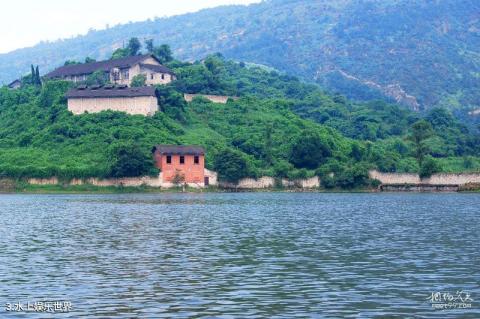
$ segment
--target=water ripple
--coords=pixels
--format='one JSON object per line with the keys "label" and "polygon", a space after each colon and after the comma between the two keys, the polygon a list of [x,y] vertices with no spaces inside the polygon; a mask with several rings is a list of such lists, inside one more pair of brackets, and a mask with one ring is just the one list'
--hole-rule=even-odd
{"label": "water ripple", "polygon": [[[267,194],[53,195],[0,195],[0,215],[3,220],[0,231],[0,318],[45,318],[45,314],[4,312],[4,303],[51,300],[69,300],[74,308],[62,317],[117,318],[307,318],[480,318],[480,214],[480,196],[464,194]],[[474,300],[471,309],[435,311],[426,299],[432,292],[441,291],[454,293],[458,290],[470,291]]]}

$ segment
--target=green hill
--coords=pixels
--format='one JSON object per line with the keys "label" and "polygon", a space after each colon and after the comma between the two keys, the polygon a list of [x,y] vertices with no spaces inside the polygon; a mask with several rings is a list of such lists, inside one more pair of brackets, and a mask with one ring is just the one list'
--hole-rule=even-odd
{"label": "green hill", "polygon": [[[421,141],[424,163],[434,164],[433,171],[462,171],[479,169],[480,142],[478,137],[456,121],[448,110],[435,109],[426,114],[423,123],[419,114],[385,102],[354,103],[339,95],[330,96],[314,85],[304,83],[293,77],[227,60],[217,55],[206,57],[203,63],[171,62],[169,66],[177,73],[179,80],[158,88],[162,111],[152,117],[134,116],[112,111],[76,116],[68,112],[64,95],[71,83],[59,81],[45,82],[43,87],[27,86],[18,90],[0,89],[0,176],[20,178],[57,176],[61,178],[124,176],[154,173],[149,152],[154,145],[162,143],[203,145],[207,152],[207,167],[219,171],[222,178],[232,180],[247,176],[303,177],[321,175],[328,186],[352,187],[366,183],[368,169],[377,168],[383,171],[419,171],[417,147],[411,136],[417,123],[426,124],[425,139]],[[241,99],[224,104],[215,104],[201,98],[187,104],[183,99],[183,92],[237,95]],[[133,161],[141,163],[134,168],[123,166]],[[333,172],[335,178],[327,177]]]}
{"label": "green hill", "polygon": [[320,83],[328,89],[362,101],[381,97],[395,100],[414,109],[442,106],[453,109],[468,107],[479,107],[480,47],[480,21],[478,17],[480,2],[475,0],[444,0],[440,1],[422,0],[327,0],[311,1],[289,0],[271,0],[248,6],[225,6],[184,15],[116,26],[107,30],[91,31],[87,35],[50,43],[42,43],[36,46],[0,55],[0,81],[7,82],[28,71],[31,63],[40,65],[42,70],[46,71],[62,64],[67,59],[81,60],[86,56],[105,58],[132,36],[151,38],[158,42],[171,44],[178,58],[194,60],[219,51],[228,58],[262,64]]}

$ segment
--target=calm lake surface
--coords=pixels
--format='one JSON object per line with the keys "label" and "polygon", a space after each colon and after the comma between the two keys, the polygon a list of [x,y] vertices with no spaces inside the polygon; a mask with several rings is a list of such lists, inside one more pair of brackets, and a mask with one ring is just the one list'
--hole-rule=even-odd
{"label": "calm lake surface", "polygon": [[[260,193],[208,194],[95,195],[0,195],[0,318],[189,318],[193,317],[258,318],[480,318],[480,194],[372,194]],[[51,315],[44,313],[6,312],[5,304],[68,300],[73,306],[69,313]],[[430,298],[435,292],[455,293],[461,290],[470,293],[470,309],[434,310]]]}

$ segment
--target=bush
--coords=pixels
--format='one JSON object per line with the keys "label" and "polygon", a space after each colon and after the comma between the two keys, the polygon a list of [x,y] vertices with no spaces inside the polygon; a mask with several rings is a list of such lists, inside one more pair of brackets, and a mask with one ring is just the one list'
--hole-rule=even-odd
{"label": "bush", "polygon": [[154,169],[152,156],[147,155],[136,145],[128,143],[118,143],[120,144],[113,145],[110,150],[110,163],[111,163],[109,175],[111,177],[134,177],[148,175],[153,173]]}
{"label": "bush", "polygon": [[428,156],[426,156],[421,165],[419,173],[421,179],[422,178],[426,178],[430,177],[434,174],[435,174],[442,171],[441,167],[438,161],[433,158],[434,157]]}
{"label": "bush", "polygon": [[295,167],[299,168],[316,169],[328,159],[332,154],[332,150],[326,138],[314,132],[305,132],[296,139],[292,146],[290,157],[290,161]]}
{"label": "bush", "polygon": [[132,79],[131,83],[131,87],[141,87],[145,86],[146,82],[146,76],[143,74],[136,74]]}
{"label": "bush", "polygon": [[293,170],[293,165],[284,160],[280,160],[273,165],[273,173],[275,177],[282,178],[286,178],[289,174],[289,172]]}
{"label": "bush", "polygon": [[368,166],[363,163],[357,163],[347,167],[341,172],[337,175],[335,175],[336,185],[342,188],[350,189],[352,188],[365,186],[369,183]]}
{"label": "bush", "polygon": [[101,86],[105,85],[108,81],[109,80],[108,77],[104,71],[99,71],[101,70],[97,71],[96,71],[87,77],[85,84],[89,86],[99,85]]}
{"label": "bush", "polygon": [[336,182],[334,176],[330,174],[329,174],[322,177],[321,178],[321,183],[323,187],[327,189],[331,189],[335,187],[336,186]]}
{"label": "bush", "polygon": [[219,179],[224,180],[230,182],[237,182],[241,179],[248,176],[248,166],[247,161],[242,153],[238,151],[230,149],[225,149],[216,154],[214,162],[214,170],[217,171]]}
{"label": "bush", "polygon": [[47,81],[43,86],[41,92],[39,96],[39,102],[40,106],[45,107],[51,107],[52,105],[61,103],[66,100],[64,96],[68,89],[74,85],[70,82],[66,81]]}

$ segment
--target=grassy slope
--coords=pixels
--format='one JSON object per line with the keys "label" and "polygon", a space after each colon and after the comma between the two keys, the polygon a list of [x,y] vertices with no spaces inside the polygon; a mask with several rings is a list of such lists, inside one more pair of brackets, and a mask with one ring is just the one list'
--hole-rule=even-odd
{"label": "grassy slope", "polygon": [[[268,124],[273,125],[274,153],[279,159],[288,157],[288,148],[292,138],[306,129],[329,135],[341,150],[349,147],[349,141],[330,129],[300,118],[285,107],[280,109],[275,101],[252,100],[248,107],[243,106],[243,101],[222,105],[201,101],[195,101],[187,106],[181,121],[170,118],[167,114],[160,112],[153,117],[133,116],[115,112],[107,112],[74,116],[67,111],[63,100],[51,107],[43,107],[35,103],[25,103],[3,108],[0,112],[0,170],[4,175],[45,177],[54,175],[67,177],[105,176],[109,164],[108,153],[109,146],[120,141],[135,141],[147,153],[155,144],[194,144],[205,145],[207,152],[207,166],[211,168],[214,154],[220,149],[230,146],[233,139],[240,134],[244,140],[257,141],[261,143],[263,131]],[[14,92],[3,90],[3,95],[15,97],[20,94],[27,94],[27,100],[36,100],[34,92]],[[265,163],[250,154],[246,154],[259,170],[267,169]]]}
{"label": "grassy slope", "polygon": [[[67,111],[64,94],[70,84],[63,82],[48,82],[41,90],[30,87],[13,91],[0,88],[0,176],[27,176],[42,177],[57,176],[65,178],[99,176],[107,176],[110,163],[109,150],[112,145],[127,141],[137,143],[147,155],[155,144],[197,144],[205,146],[207,153],[207,168],[213,168],[215,156],[227,148],[238,150],[248,160],[250,176],[275,175],[280,172],[293,176],[306,175],[291,165],[290,152],[294,143],[312,132],[333,149],[319,172],[309,171],[307,175],[331,171],[341,173],[360,163],[362,172],[367,167],[376,167],[388,171],[407,171],[418,170],[407,137],[410,125],[421,116],[384,102],[353,103],[340,96],[329,96],[315,86],[302,83],[295,78],[257,68],[249,68],[213,56],[211,63],[215,66],[211,72],[201,64],[183,64],[175,61],[172,65],[181,78],[163,96],[168,99],[163,107],[165,112],[159,112],[153,117],[133,116],[116,112],[106,112],[76,116]],[[436,157],[441,158],[446,171],[478,170],[480,166],[478,158],[478,136],[474,136],[454,120],[448,112],[434,112],[425,116],[433,124],[437,135],[431,140]],[[189,91],[193,88],[206,92],[241,95],[241,99],[224,105],[212,103],[199,99],[185,106],[177,90]],[[351,171],[344,179],[350,180]]]}

